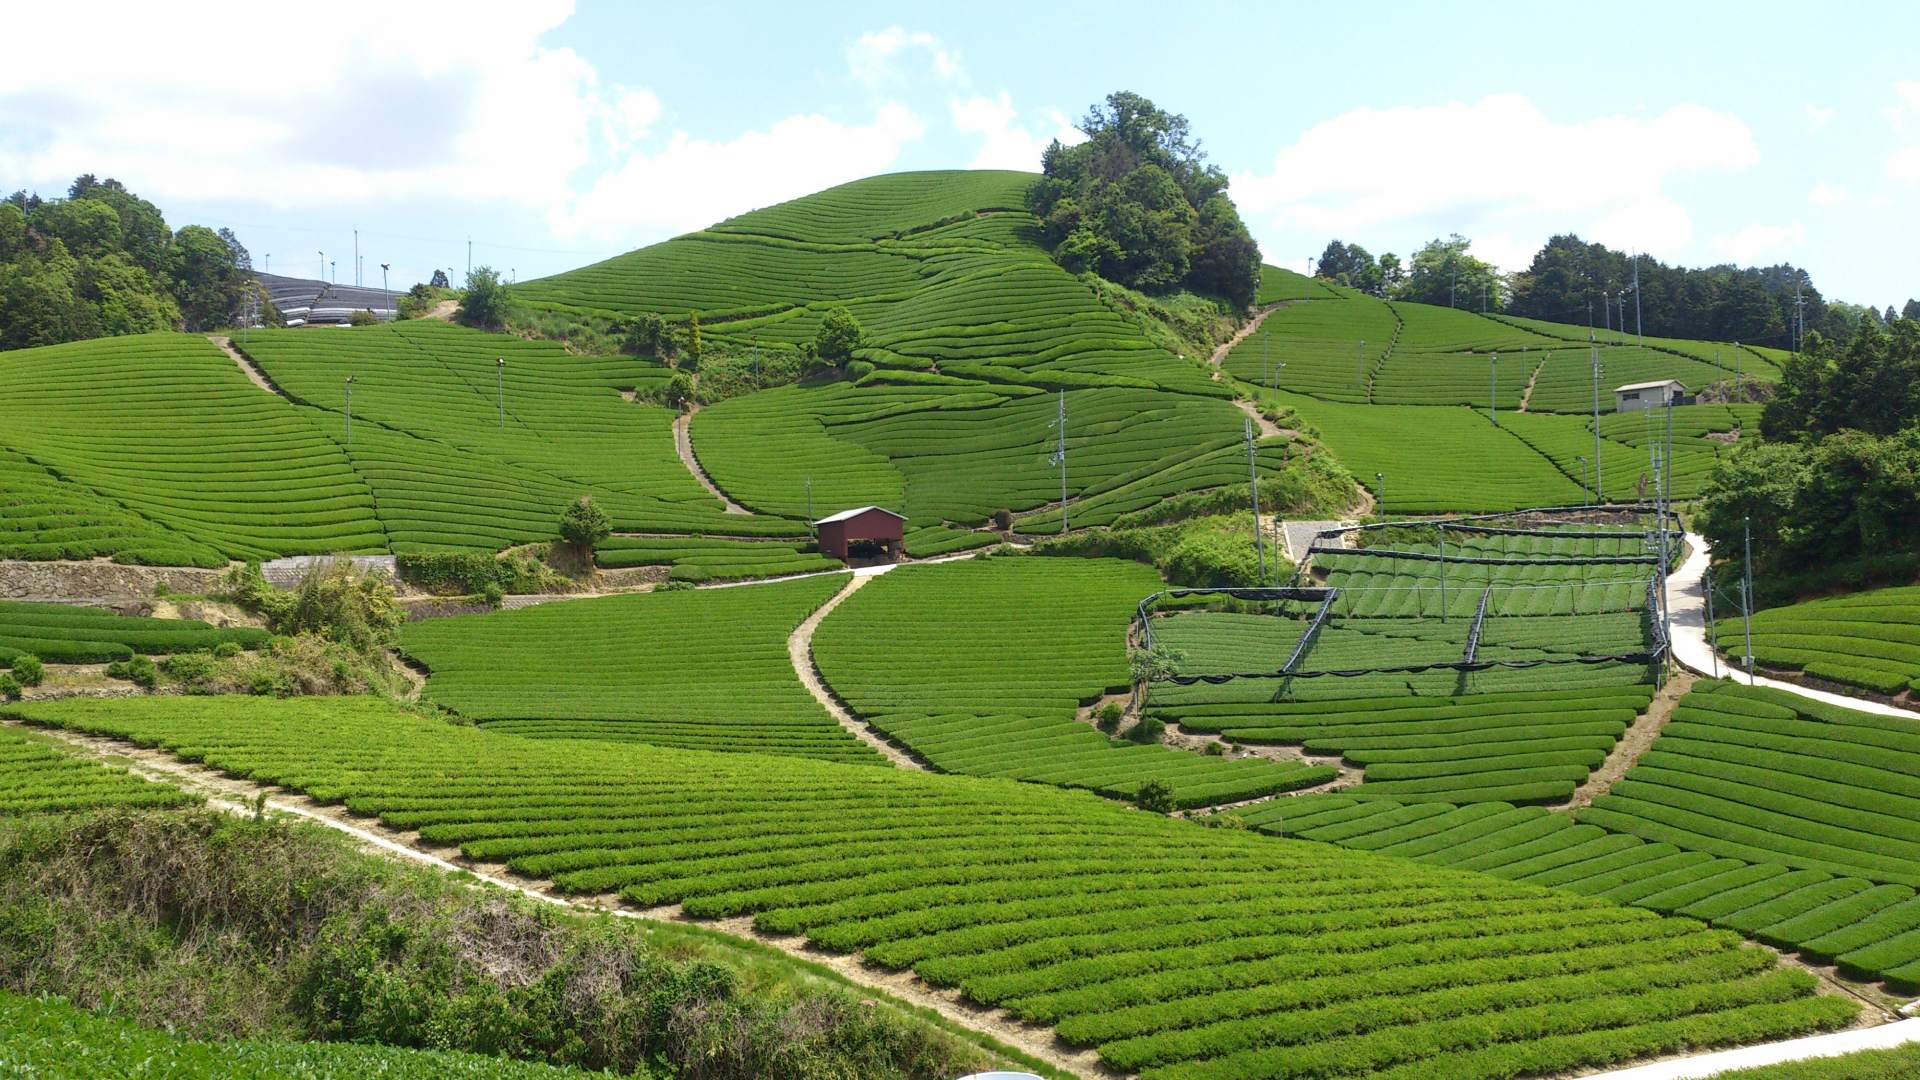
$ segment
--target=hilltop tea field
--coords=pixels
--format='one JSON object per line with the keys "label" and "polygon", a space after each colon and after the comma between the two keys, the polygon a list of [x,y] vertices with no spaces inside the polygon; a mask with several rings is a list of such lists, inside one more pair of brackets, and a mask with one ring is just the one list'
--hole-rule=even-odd
{"label": "hilltop tea field", "polygon": [[[337,328],[253,314],[194,331],[154,329],[0,350],[0,1075],[955,1079],[975,1074],[1167,1080],[1508,1080],[1589,1076],[1737,1047],[1789,1061],[1800,1037],[1884,1038],[1920,991],[1920,597],[1909,578],[1756,608],[1721,531],[1776,496],[1727,491],[1788,452],[1775,428],[1817,354],[1516,316],[1546,276],[1505,275],[1469,303],[1323,263],[1318,277],[1271,265],[1195,156],[1084,191],[1057,143],[1047,172],[926,170],[860,178],[566,271],[433,284]],[[1098,200],[1166,196],[1155,221],[1188,245],[1163,267],[1107,232],[1131,207]],[[1655,409],[1615,388],[1670,380],[1681,390]],[[1760,679],[1729,674],[1750,626]]]}

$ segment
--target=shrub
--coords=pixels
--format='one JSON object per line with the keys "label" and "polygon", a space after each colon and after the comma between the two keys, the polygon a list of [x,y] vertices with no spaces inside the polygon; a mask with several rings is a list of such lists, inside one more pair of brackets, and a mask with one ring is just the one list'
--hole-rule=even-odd
{"label": "shrub", "polygon": [[668,338],[664,319],[656,313],[642,313],[627,325],[623,339],[623,344],[627,351],[635,355],[658,356]]}
{"label": "shrub", "polygon": [[22,686],[13,673],[0,674],[0,700],[7,701],[18,701],[22,695]]}
{"label": "shrub", "polygon": [[1204,753],[1209,756],[1226,756],[1228,748],[1224,742],[1214,741],[1206,744]]}
{"label": "shrub", "polygon": [[370,310],[362,309],[351,312],[349,316],[349,325],[355,327],[378,325],[379,319]]}
{"label": "shrub", "polygon": [[243,650],[236,642],[224,641],[215,645],[212,650],[212,656],[217,659],[226,660],[239,655]]}
{"label": "shrub", "polygon": [[1097,724],[1101,730],[1110,734],[1116,731],[1124,715],[1124,709],[1116,702],[1106,702],[1096,713]]}
{"label": "shrub", "polygon": [[152,660],[144,656],[136,656],[128,660],[113,662],[107,666],[106,673],[109,677],[125,680],[146,689],[152,689],[157,686],[159,679],[159,672]]}
{"label": "shrub", "polygon": [[838,366],[852,359],[853,351],[861,345],[863,340],[863,330],[859,323],[846,308],[836,306],[826,314],[816,334],[814,341],[814,353],[820,362],[833,366]]}
{"label": "shrub", "polygon": [[1012,512],[1008,509],[1003,508],[995,510],[992,516],[992,524],[997,531],[1005,532],[1011,529],[1013,520]]}
{"label": "shrub", "polygon": [[1249,828],[1245,819],[1236,813],[1217,813],[1204,816],[1199,819],[1202,825],[1211,828],[1231,830],[1245,830]]}
{"label": "shrub", "polygon": [[211,692],[210,684],[216,673],[216,664],[211,654],[206,652],[176,653],[160,662],[159,669],[169,677],[180,682],[191,693],[204,693]]}
{"label": "shrub", "polygon": [[24,654],[14,660],[12,666],[12,676],[20,686],[30,687],[40,685],[44,676],[44,666],[40,658],[32,654]]}
{"label": "shrub", "polygon": [[1141,809],[1149,812],[1162,814],[1170,812],[1173,808],[1172,791],[1165,782],[1156,779],[1148,781],[1140,787],[1135,796],[1135,804]]}
{"label": "shrub", "polygon": [[1142,744],[1154,744],[1161,741],[1165,727],[1164,722],[1154,717],[1143,717],[1124,734],[1129,741]]}
{"label": "shrub", "polygon": [[586,496],[582,496],[562,514],[559,530],[561,537],[585,560],[590,561],[595,545],[611,534],[611,526],[605,514]]}
{"label": "shrub", "polygon": [[498,273],[490,267],[481,265],[468,274],[466,290],[459,303],[456,314],[460,323],[483,329],[495,329],[504,324],[510,298],[508,286],[501,282]]}
{"label": "shrub", "polygon": [[505,594],[504,588],[496,581],[489,581],[484,584],[478,595],[487,606],[496,610],[501,607]]}

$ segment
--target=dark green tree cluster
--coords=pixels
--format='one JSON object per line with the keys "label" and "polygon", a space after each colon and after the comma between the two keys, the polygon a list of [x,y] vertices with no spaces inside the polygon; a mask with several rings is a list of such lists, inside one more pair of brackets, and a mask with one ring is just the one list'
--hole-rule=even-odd
{"label": "dark green tree cluster", "polygon": [[1042,176],[1029,195],[1030,208],[1041,219],[1044,238],[1059,263],[1074,273],[1087,272],[1152,294],[1184,289],[1227,299],[1241,308],[1251,304],[1259,281],[1259,252],[1227,193],[1228,179],[1217,166],[1209,165],[1185,117],[1165,112],[1140,95],[1119,91],[1091,109],[1078,125],[1088,140],[1071,148],[1055,140],[1043,154]]}
{"label": "dark green tree cluster", "polygon": [[1400,258],[1392,252],[1382,254],[1377,260],[1367,249],[1358,244],[1348,244],[1336,239],[1329,242],[1313,268],[1315,276],[1380,297],[1396,295],[1404,285],[1406,277]]}
{"label": "dark green tree cluster", "polygon": [[1500,311],[1507,300],[1507,282],[1495,267],[1470,253],[1471,241],[1457,233],[1443,239],[1432,240],[1414,253],[1403,283],[1391,293],[1397,298],[1413,302],[1454,307],[1475,311]]}
{"label": "dark green tree cluster", "polygon": [[511,298],[510,287],[492,267],[483,265],[472,270],[467,277],[466,288],[457,305],[456,320],[466,325],[484,329],[496,329],[504,325],[508,315]]}
{"label": "dark green tree cluster", "polygon": [[1698,525],[1723,560],[1738,559],[1750,525],[1757,596],[1767,604],[1826,589],[1911,581],[1920,570],[1920,321],[1898,317],[1886,328],[1876,316],[1863,314],[1844,348],[1811,334],[1804,352],[1786,365],[1777,395],[1761,414],[1762,441],[1747,443],[1716,470],[1701,504]]}
{"label": "dark green tree cluster", "polygon": [[89,174],[74,180],[65,198],[47,199],[21,190],[0,203],[0,348],[19,348],[95,337],[174,329],[201,331],[231,324],[253,290],[248,253],[231,232],[194,225],[170,231],[159,209],[112,179],[100,180]]}
{"label": "dark green tree cluster", "polygon": [[[1851,320],[1830,307],[1805,271],[1787,264],[1765,267],[1738,267],[1728,264],[1689,269],[1642,256],[1639,260],[1638,312],[1632,292],[1627,291],[1627,327],[1643,326],[1647,335],[1739,342],[1785,348],[1791,346],[1796,290],[1803,304],[1804,329],[1836,337],[1852,331]],[[1514,277],[1510,314],[1577,324],[1591,317],[1594,325],[1603,325],[1604,295],[1632,289],[1635,260],[1628,254],[1569,235],[1551,237],[1526,270]]]}

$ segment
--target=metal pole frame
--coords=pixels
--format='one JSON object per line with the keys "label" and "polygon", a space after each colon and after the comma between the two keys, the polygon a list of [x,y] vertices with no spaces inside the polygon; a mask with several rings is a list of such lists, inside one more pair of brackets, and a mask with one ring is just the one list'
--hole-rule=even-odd
{"label": "metal pole frame", "polygon": [[1263,585],[1267,584],[1267,576],[1264,555],[1263,533],[1258,498],[1258,481],[1252,417],[1247,417],[1245,421],[1245,433],[1250,479],[1251,501],[1253,517],[1253,527],[1258,565],[1259,583]]}
{"label": "metal pole frame", "polygon": [[1710,564],[1703,575],[1703,586],[1705,591],[1706,621],[1710,645],[1711,667],[1712,678],[1718,679],[1718,656],[1717,633],[1714,616],[1712,568]]}
{"label": "metal pole frame", "polygon": [[1749,678],[1749,686],[1754,684],[1754,661],[1751,626],[1751,599],[1752,585],[1750,517],[1745,517],[1743,521],[1743,567],[1742,590],[1742,610],[1745,640],[1743,661]]}

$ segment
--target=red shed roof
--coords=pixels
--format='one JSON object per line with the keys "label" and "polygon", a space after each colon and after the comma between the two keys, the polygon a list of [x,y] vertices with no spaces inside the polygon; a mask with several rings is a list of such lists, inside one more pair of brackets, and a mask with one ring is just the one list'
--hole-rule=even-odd
{"label": "red shed roof", "polygon": [[869,505],[839,512],[817,520],[812,523],[817,526],[848,520],[870,512],[877,512],[889,515],[903,522],[907,520],[905,516],[882,507]]}

